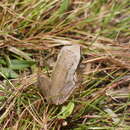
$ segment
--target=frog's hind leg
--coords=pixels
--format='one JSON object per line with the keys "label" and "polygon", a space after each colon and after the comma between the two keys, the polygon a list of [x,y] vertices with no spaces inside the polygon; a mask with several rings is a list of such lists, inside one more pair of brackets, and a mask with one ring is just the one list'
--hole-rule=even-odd
{"label": "frog's hind leg", "polygon": [[51,82],[50,78],[45,75],[41,74],[43,75],[38,75],[38,85],[43,95],[43,97],[44,95],[48,103],[51,103],[50,91],[51,87]]}

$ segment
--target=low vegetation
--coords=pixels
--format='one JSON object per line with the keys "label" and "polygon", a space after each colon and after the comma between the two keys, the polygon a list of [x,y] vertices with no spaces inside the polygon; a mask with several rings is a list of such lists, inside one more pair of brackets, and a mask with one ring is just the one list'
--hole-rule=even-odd
{"label": "low vegetation", "polygon": [[[87,130],[130,130],[130,84],[130,51],[129,47],[130,41],[130,4],[129,0],[2,0],[0,3],[0,129],[7,130],[61,130]],[[37,74],[41,71],[47,75],[51,75],[54,63],[62,46],[70,44],[68,43],[81,44],[81,61],[77,70],[78,76],[78,82],[79,86],[71,96],[64,104],[56,106],[57,105],[48,104],[45,99],[41,94],[39,89],[36,83],[37,79]]]}

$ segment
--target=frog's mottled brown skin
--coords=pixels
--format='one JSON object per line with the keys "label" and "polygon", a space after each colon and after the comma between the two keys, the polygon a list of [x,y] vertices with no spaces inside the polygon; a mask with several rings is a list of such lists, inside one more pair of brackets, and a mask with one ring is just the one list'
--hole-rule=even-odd
{"label": "frog's mottled brown skin", "polygon": [[[58,56],[57,61],[54,68],[51,79],[51,81],[47,79],[47,80],[42,78],[45,78],[39,77],[40,85],[39,83],[40,88],[44,91],[43,93],[46,97],[50,97],[52,103],[57,105],[60,104],[64,103],[69,97],[73,91],[76,87],[76,85],[75,72],[79,63],[80,59],[80,46],[78,45],[69,45],[71,46],[66,46],[62,48]],[[44,83],[47,81],[49,83]],[[42,79],[43,79],[43,83],[42,80]]]}

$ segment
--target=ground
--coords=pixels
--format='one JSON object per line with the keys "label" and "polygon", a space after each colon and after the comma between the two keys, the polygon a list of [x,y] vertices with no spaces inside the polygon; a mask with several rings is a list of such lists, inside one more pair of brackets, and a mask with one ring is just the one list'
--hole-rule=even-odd
{"label": "ground", "polygon": [[[88,129],[93,130],[130,130],[130,109],[129,111],[130,103],[130,88],[129,84],[130,80],[130,50],[129,46],[130,42],[130,4],[129,0],[9,0],[11,1],[1,0],[0,3],[0,78],[0,128],[6,130],[42,130],[40,129],[49,130],[73,130],[84,130]],[[70,44],[70,43],[81,45],[81,61],[77,70],[79,87],[75,90],[69,99],[63,105],[55,105],[49,104],[42,95],[37,85],[37,74],[41,72],[46,75],[50,76],[52,72],[54,63],[62,46]]]}

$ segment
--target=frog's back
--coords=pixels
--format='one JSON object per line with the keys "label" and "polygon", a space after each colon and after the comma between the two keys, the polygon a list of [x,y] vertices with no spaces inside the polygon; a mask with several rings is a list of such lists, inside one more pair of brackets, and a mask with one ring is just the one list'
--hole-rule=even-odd
{"label": "frog's back", "polygon": [[52,98],[52,102],[55,104],[61,104],[68,99],[68,98],[72,92],[75,88],[76,86],[74,77],[75,73],[76,70],[80,60],[80,46],[78,45],[73,45],[69,46],[66,46],[62,48],[58,56],[58,58],[52,74],[52,83],[51,85],[50,94]]}

